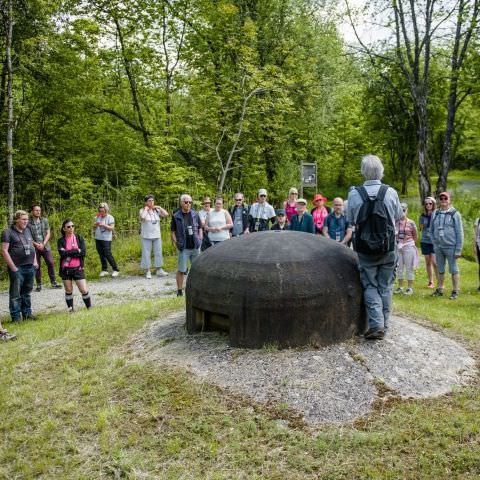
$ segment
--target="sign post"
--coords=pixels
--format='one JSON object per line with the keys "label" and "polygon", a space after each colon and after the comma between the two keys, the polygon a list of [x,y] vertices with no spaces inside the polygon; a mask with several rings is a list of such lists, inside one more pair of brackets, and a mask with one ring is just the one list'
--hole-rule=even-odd
{"label": "sign post", "polygon": [[301,163],[301,191],[300,196],[303,197],[303,188],[305,187],[310,188],[314,188],[316,193],[317,187],[317,165],[314,163]]}

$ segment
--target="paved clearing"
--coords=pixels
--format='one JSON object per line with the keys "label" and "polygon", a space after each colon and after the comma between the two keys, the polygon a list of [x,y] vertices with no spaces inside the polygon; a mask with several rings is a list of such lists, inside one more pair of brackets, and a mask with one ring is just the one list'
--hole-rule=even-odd
{"label": "paved clearing", "polygon": [[246,395],[257,402],[287,405],[298,412],[311,424],[348,422],[368,413],[379,396],[426,397],[437,396],[450,392],[455,386],[464,385],[476,376],[475,362],[464,347],[439,333],[399,317],[393,317],[388,337],[380,342],[368,342],[361,338],[322,349],[260,350],[229,348],[226,336],[216,332],[188,335],[184,327],[185,314],[181,312],[151,324],[129,343],[129,351],[136,361],[149,361],[187,369],[203,380],[237,394]]}

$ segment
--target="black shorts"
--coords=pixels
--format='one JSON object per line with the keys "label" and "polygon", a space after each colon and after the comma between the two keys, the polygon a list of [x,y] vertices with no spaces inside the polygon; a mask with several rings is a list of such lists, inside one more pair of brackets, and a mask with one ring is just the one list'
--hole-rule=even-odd
{"label": "black shorts", "polygon": [[80,267],[76,267],[78,268],[66,268],[62,269],[60,273],[60,277],[64,280],[81,280],[85,279],[85,276],[84,269]]}
{"label": "black shorts", "polygon": [[433,244],[421,243],[421,250],[423,255],[427,255],[434,254],[434,249]]}

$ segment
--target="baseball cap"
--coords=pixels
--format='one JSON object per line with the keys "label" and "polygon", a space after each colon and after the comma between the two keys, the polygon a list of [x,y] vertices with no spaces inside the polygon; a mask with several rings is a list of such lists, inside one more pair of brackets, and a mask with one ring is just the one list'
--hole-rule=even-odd
{"label": "baseball cap", "polygon": [[306,199],[302,198],[300,198],[296,200],[296,203],[302,203],[306,205],[307,205],[307,203]]}
{"label": "baseball cap", "polygon": [[407,208],[408,210],[408,204],[406,203],[401,203],[400,205],[402,209],[406,210]]}
{"label": "baseball cap", "polygon": [[447,192],[441,192],[438,197],[441,198],[442,196],[446,196],[448,200],[449,198],[450,200],[450,194]]}
{"label": "baseball cap", "polygon": [[259,189],[258,194],[259,196],[264,195],[266,196],[267,194],[267,190],[262,188],[263,189]]}
{"label": "baseball cap", "polygon": [[277,216],[285,216],[286,214],[285,210],[283,209],[276,209],[275,212]]}

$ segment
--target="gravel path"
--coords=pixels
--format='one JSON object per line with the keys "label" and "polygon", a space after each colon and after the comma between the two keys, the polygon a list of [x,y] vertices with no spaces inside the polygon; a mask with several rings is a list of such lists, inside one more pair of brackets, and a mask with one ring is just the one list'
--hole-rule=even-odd
{"label": "gravel path", "polygon": [[[143,276],[131,277],[124,277],[120,276],[116,278],[107,277],[99,281],[93,282],[88,282],[89,287],[92,298],[93,305],[99,305],[125,303],[144,298],[153,298],[162,295],[172,294],[176,292],[175,274],[171,273],[165,277],[156,277],[154,274],[150,281]],[[53,289],[48,287],[44,287],[41,292],[32,292],[32,308],[34,313],[61,311],[67,310],[66,308],[63,289]],[[8,316],[9,312],[8,307],[8,292],[0,292],[0,316]],[[75,308],[84,308],[80,293],[75,285],[74,294]]]}
{"label": "gravel path", "polygon": [[229,348],[226,335],[211,332],[189,336],[184,329],[185,317],[183,312],[157,321],[136,337],[129,347],[136,361],[152,360],[156,362],[187,369],[203,380],[237,394],[247,395],[255,402],[285,404],[302,414],[309,424],[331,423],[338,424],[351,421],[369,412],[375,400],[382,396],[392,395],[415,398],[437,396],[451,391],[453,387],[466,384],[476,376],[475,362],[464,347],[440,334],[417,324],[394,316],[388,337],[383,342],[368,342],[360,338],[341,344],[317,350],[249,350]]}

